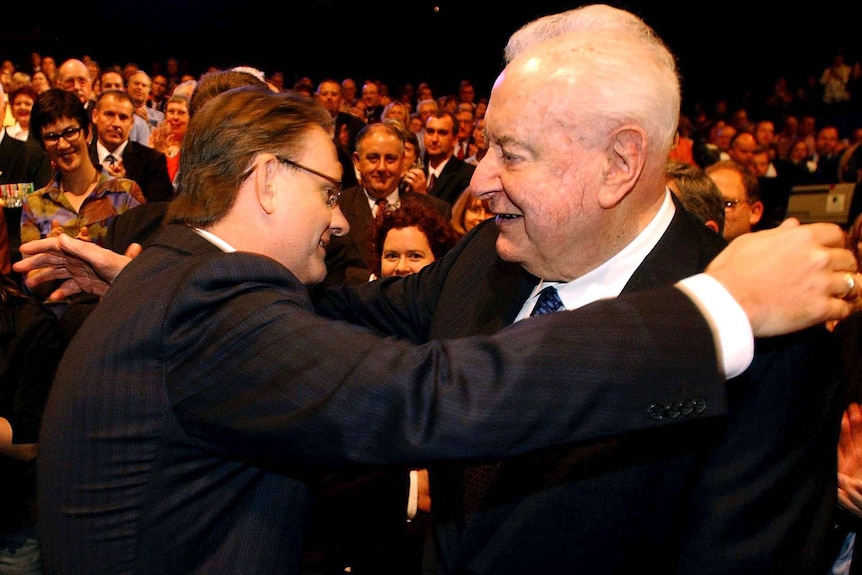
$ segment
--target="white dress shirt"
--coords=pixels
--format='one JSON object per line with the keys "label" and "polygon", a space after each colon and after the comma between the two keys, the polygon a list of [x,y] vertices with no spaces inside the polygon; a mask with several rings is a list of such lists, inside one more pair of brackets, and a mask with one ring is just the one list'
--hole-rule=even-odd
{"label": "white dress shirt", "polygon": [[[659,241],[669,226],[675,210],[670,191],[666,191],[666,197],[658,213],[645,229],[628,245],[608,260],[592,271],[567,283],[540,282],[525,303],[515,321],[529,317],[542,288],[548,285],[555,285],[566,310],[573,310],[600,299],[617,297],[638,267]],[[704,273],[681,281],[676,285],[692,298],[706,317],[718,339],[719,357],[727,378],[731,378],[745,371],[753,358],[753,336],[748,318],[740,306],[717,280]]]}
{"label": "white dress shirt", "polygon": [[110,152],[105,148],[101,142],[97,140],[96,144],[98,160],[101,165],[105,165],[107,156],[112,155],[117,160],[121,160],[125,149],[127,146],[129,140],[124,141],[121,145],[118,146],[114,152]]}

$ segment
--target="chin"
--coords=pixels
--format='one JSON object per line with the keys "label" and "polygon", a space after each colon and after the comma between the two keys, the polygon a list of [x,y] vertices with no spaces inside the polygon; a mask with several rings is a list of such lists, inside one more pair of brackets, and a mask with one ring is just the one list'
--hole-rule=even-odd
{"label": "chin", "polygon": [[510,262],[518,262],[519,260],[518,256],[519,250],[501,234],[498,237],[496,243],[496,249],[499,256],[504,260]]}

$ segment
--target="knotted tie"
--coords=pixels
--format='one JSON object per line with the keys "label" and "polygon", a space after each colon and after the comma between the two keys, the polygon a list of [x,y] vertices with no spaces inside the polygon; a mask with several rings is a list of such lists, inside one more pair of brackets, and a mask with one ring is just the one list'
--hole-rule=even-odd
{"label": "knotted tie", "polygon": [[[497,474],[498,464],[481,464],[466,469],[464,473],[464,517],[465,521],[477,511],[487,491]],[[530,317],[556,312],[564,307],[556,288],[552,286],[548,286],[541,290],[536,304],[531,312]]]}
{"label": "knotted tie", "polygon": [[436,175],[432,174],[431,173],[428,179],[427,191],[430,192],[436,180]]}
{"label": "knotted tie", "polygon": [[553,286],[547,286],[540,293],[537,302],[530,315],[531,316],[542,315],[555,312],[562,308],[563,304],[555,287]]}
{"label": "knotted tie", "polygon": [[108,154],[105,158],[105,162],[106,162],[112,167],[114,166],[117,160],[112,154]]}
{"label": "knotted tie", "polygon": [[380,216],[387,207],[387,199],[378,199],[375,204],[375,217]]}

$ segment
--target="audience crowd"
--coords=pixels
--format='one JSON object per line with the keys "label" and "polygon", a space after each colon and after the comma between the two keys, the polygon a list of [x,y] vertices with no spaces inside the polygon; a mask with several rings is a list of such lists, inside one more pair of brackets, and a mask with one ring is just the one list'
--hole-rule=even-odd
{"label": "audience crowd", "polygon": [[[332,237],[326,254],[326,287],[358,285],[382,278],[411,275],[442,256],[492,214],[489,201],[472,195],[471,178],[490,147],[483,123],[491,89],[463,79],[451,86],[434,86],[422,81],[394,86],[372,78],[301,78],[286,83],[282,71],[237,67],[230,73],[255,76],[253,81],[220,76],[225,85],[212,88],[217,70],[185,71],[176,57],[142,67],[130,62],[99,63],[86,55],[62,61],[33,51],[28,62],[1,61],[0,68],[0,202],[5,217],[0,219],[0,334],[12,333],[14,343],[0,360],[0,418],[20,425],[23,446],[0,451],[0,468],[9,470],[8,501],[15,502],[15,517],[0,511],[0,553],[12,542],[24,550],[18,557],[20,573],[40,573],[34,510],[36,437],[51,380],[71,335],[64,336],[77,298],[48,301],[56,282],[34,291],[10,266],[21,259],[21,243],[66,234],[111,248],[126,212],[145,213],[138,208],[151,205],[151,227],[156,227],[175,192],[183,140],[196,110],[195,89],[204,85],[215,94],[241,84],[264,84],[273,92],[296,92],[319,100],[332,118],[334,143],[343,172],[338,201],[350,230]],[[813,71],[797,86],[787,77],[774,78],[772,92],[760,98],[730,94],[713,102],[684,102],[665,178],[681,204],[727,243],[747,233],[780,225],[794,185],[856,183],[844,229],[862,216],[862,63],[838,55],[824,70]],[[410,475],[385,477],[411,493],[403,502],[414,526],[374,543],[391,554],[391,546],[407,546],[400,557],[418,574],[425,535],[424,514],[431,510],[426,470],[413,468]],[[331,540],[314,541],[304,557],[307,570],[348,570],[348,563],[375,565],[375,559],[345,543],[358,526],[345,521]],[[358,494],[333,481],[331,497],[322,499],[322,518],[337,517],[342,503]],[[856,525],[862,513],[844,502],[849,516],[840,534],[847,539],[843,555],[852,556]],[[844,420],[843,452],[849,453],[849,429],[862,436],[862,412],[855,403]],[[280,157],[280,161],[336,184],[329,176]],[[837,329],[840,335],[862,323],[854,319]],[[847,246],[856,251],[860,225]],[[354,516],[375,512],[358,505]],[[317,552],[329,552],[328,562],[313,556]],[[858,334],[842,336],[857,346]],[[846,484],[856,468],[847,464]],[[388,496],[393,488],[388,483],[379,489]]]}

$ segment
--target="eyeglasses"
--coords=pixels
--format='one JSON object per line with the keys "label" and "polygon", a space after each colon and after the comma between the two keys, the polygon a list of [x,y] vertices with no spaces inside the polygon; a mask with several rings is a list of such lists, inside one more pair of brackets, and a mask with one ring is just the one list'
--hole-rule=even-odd
{"label": "eyeglasses", "polygon": [[88,78],[84,77],[67,77],[62,80],[63,86],[68,89],[76,86],[77,85],[87,85],[91,82]]}
{"label": "eyeglasses", "polygon": [[332,184],[332,187],[326,188],[327,198],[326,203],[331,208],[335,208],[342,192],[342,182],[320,172],[288,159],[279,156],[275,156],[278,161],[282,163],[302,170],[324,179]]}
{"label": "eyeglasses", "polygon": [[57,145],[61,137],[65,140],[70,143],[77,141],[83,129],[82,127],[71,127],[64,129],[61,133],[51,132],[42,134],[42,139],[44,143],[53,146]]}
{"label": "eyeglasses", "polygon": [[741,203],[747,203],[747,200],[735,199],[737,200],[723,200],[723,205],[726,210],[730,209],[734,209]]}

